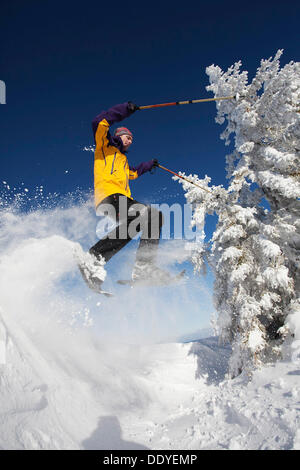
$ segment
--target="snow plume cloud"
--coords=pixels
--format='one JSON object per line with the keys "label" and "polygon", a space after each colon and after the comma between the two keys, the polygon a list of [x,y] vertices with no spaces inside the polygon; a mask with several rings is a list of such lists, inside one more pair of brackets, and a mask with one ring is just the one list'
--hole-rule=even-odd
{"label": "snow plume cloud", "polygon": [[[75,335],[80,335],[91,340],[129,344],[147,343],[174,340],[183,335],[209,325],[210,306],[210,293],[208,288],[200,284],[199,280],[191,280],[184,284],[169,287],[143,288],[131,288],[117,285],[117,279],[130,279],[135,256],[136,240],[132,241],[127,248],[113,258],[107,266],[107,278],[104,285],[105,289],[114,293],[115,297],[109,299],[94,293],[87,288],[80,275],[74,256],[75,250],[86,250],[96,242],[97,238],[95,232],[98,220],[94,213],[93,202],[90,196],[84,195],[74,203],[74,198],[69,195],[62,199],[52,196],[40,196],[34,207],[25,211],[27,193],[23,192],[22,197],[2,199],[0,243],[1,300],[0,305],[2,311],[28,332],[35,335],[40,344],[56,351],[69,349],[68,339]],[[159,264],[178,272],[189,259],[190,253],[181,239],[162,242],[159,254]]]}
{"label": "snow plume cloud", "polygon": [[[129,278],[134,259],[135,240],[109,263],[104,288],[114,292],[115,297],[108,299],[89,290],[81,278],[74,256],[74,250],[87,250],[96,240],[95,230],[97,222],[91,197],[85,197],[75,203],[74,198],[40,197],[34,208],[29,204],[31,210],[27,210],[26,191],[16,197],[1,198],[0,217],[0,362],[2,382],[8,385],[1,387],[0,414],[5,432],[1,432],[0,448],[49,448],[53,449],[86,448],[94,444],[86,440],[104,426],[107,433],[107,421],[114,434],[112,446],[125,445],[121,438],[121,429],[118,420],[126,410],[134,415],[148,406],[152,381],[148,387],[144,379],[159,360],[154,354],[162,346],[168,369],[172,360],[176,378],[178,354],[185,361],[178,373],[181,381],[184,372],[194,384],[197,367],[195,357],[188,355],[190,346],[178,344],[159,344],[207,325],[200,316],[207,314],[205,300],[209,296],[201,286],[191,295],[189,285],[160,288],[131,289],[117,284],[116,279]],[[165,246],[164,264],[172,262],[185,263],[187,255],[177,240],[174,245]],[[155,386],[162,381],[154,373],[153,378]]]}

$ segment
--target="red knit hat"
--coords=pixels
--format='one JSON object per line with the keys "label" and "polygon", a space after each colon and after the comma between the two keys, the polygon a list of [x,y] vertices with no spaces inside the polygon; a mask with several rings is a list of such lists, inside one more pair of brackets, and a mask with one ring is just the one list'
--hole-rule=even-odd
{"label": "red knit hat", "polygon": [[133,137],[133,136],[130,130],[125,127],[120,127],[115,130],[114,135],[116,137],[123,135],[128,135],[132,137]]}

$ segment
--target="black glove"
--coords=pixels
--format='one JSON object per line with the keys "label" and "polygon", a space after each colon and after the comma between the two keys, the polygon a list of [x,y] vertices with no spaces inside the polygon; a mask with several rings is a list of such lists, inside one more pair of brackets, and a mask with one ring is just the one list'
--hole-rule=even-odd
{"label": "black glove", "polygon": [[152,167],[150,171],[151,174],[155,174],[154,173],[159,164],[157,159],[153,159],[152,162]]}
{"label": "black glove", "polygon": [[140,109],[139,106],[134,103],[130,101],[128,101],[128,106],[127,104],[128,110],[131,112],[129,113],[134,113],[135,111]]}

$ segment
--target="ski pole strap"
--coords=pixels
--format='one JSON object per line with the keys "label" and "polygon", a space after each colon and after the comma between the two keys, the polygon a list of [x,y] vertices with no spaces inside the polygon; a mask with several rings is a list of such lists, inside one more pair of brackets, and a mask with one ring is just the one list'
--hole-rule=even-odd
{"label": "ski pole strap", "polygon": [[174,175],[199,188],[211,194],[212,194],[212,191],[197,184],[178,174],[173,171],[166,168],[159,164],[157,166],[162,169]]}
{"label": "ski pole strap", "polygon": [[229,96],[225,97],[210,98],[202,99],[198,99],[182,101],[173,102],[157,104],[152,105],[140,106],[139,108],[140,110],[153,108],[170,106],[179,105],[190,104],[194,104],[204,102],[217,101],[235,99],[235,96]]}

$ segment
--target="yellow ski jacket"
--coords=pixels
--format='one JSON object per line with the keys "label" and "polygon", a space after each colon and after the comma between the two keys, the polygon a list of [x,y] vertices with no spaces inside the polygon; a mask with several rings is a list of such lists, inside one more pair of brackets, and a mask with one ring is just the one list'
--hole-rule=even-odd
{"label": "yellow ski jacket", "polygon": [[134,179],[146,172],[151,170],[153,166],[153,160],[141,163],[138,167],[133,167],[128,164],[127,157],[123,149],[123,144],[121,138],[112,136],[109,131],[111,125],[124,119],[130,116],[132,112],[128,108],[128,103],[124,103],[115,106],[95,117],[92,122],[92,126],[96,145],[94,159],[94,182],[95,208],[107,197],[116,193],[123,194],[132,199],[129,184],[129,180]]}

